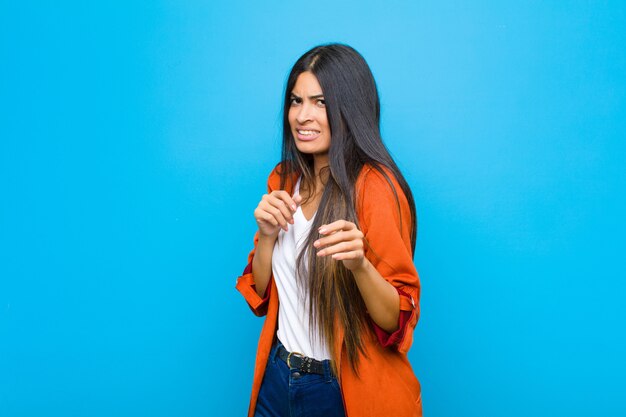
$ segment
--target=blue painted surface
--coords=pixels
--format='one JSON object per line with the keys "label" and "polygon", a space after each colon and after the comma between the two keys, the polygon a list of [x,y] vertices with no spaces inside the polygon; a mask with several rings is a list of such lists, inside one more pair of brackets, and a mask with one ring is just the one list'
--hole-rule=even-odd
{"label": "blue painted surface", "polygon": [[255,319],[233,286],[251,248],[255,225],[252,213],[265,189],[266,176],[279,157],[281,95],[289,68],[302,53],[319,42],[340,41],[356,47],[371,64],[381,95],[384,138],[414,190],[420,225],[415,260],[423,284],[422,312],[410,358],[423,386],[424,409],[427,416],[625,416],[625,251],[626,5],[618,1],[522,2],[329,2],[110,2],[106,4],[1,2],[0,11],[0,416],[242,416],[246,410],[261,319]]}

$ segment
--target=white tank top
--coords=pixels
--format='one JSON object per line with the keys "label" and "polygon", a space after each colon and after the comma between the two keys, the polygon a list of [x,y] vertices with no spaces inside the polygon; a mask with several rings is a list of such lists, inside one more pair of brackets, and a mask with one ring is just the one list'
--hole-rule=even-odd
{"label": "white tank top", "polygon": [[[316,214],[308,221],[307,221],[299,205],[294,215],[294,225],[288,224],[288,231],[280,230],[274,248],[272,258],[272,270],[278,291],[279,303],[277,337],[289,352],[298,352],[306,356],[319,360],[330,359],[330,355],[324,343],[317,336],[312,341],[309,330],[308,297],[305,297],[305,289],[300,287],[296,278],[296,259],[307,237]],[[295,186],[293,195],[299,194],[300,176]]]}

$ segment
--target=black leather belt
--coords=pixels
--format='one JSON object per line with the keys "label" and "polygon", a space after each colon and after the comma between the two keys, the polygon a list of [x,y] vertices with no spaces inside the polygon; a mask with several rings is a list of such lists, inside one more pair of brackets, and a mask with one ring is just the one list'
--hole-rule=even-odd
{"label": "black leather belt", "polygon": [[290,368],[299,370],[302,372],[312,373],[324,375],[324,369],[323,362],[304,356],[297,352],[288,352],[284,346],[280,345],[277,352],[280,359],[287,363]]}

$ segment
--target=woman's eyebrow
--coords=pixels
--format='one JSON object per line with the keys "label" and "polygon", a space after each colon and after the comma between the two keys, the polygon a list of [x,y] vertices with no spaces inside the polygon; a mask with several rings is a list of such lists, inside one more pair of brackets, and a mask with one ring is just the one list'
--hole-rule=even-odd
{"label": "woman's eyebrow", "polygon": [[[318,95],[314,95],[307,97],[310,99],[324,98],[323,97],[325,96],[322,94],[316,94]],[[300,98],[300,97],[293,93],[291,93],[291,96],[296,98]]]}

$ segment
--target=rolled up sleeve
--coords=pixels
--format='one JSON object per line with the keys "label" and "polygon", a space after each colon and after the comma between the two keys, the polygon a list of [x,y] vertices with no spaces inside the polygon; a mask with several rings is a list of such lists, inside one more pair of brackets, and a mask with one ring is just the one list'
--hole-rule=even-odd
{"label": "rolled up sleeve", "polygon": [[253,313],[257,316],[263,316],[267,314],[267,308],[271,290],[271,276],[262,299],[258,294],[252,272],[252,263],[258,240],[258,230],[254,239],[254,247],[248,256],[248,264],[244,269],[241,276],[238,277],[236,283],[236,288],[243,296]]}

